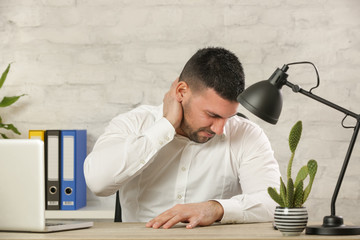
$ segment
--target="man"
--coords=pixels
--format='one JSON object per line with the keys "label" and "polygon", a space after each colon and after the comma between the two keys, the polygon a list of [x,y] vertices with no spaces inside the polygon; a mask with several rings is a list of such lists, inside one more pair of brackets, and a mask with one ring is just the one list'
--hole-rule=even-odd
{"label": "man", "polygon": [[169,228],[180,222],[187,222],[186,228],[209,225],[217,221],[224,223],[234,223],[271,221],[276,203],[267,195],[267,187],[272,186],[278,188],[280,175],[278,166],[269,142],[263,131],[256,125],[243,118],[236,116],[238,104],[236,98],[244,89],[244,75],[241,63],[234,54],[222,48],[206,48],[198,51],[186,64],[179,78],[175,80],[164,97],[162,106],[141,106],[125,114],[121,114],[112,120],[105,132],[98,140],[85,162],[84,168],[85,176],[88,186],[98,196],[108,196],[119,190],[123,214],[123,221],[147,222],[146,226],[154,228]]}

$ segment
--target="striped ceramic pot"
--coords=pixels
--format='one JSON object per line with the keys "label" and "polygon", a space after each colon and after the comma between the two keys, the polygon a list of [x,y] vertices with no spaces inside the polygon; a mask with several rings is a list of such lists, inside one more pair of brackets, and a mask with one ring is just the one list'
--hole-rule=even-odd
{"label": "striped ceramic pot", "polygon": [[275,210],[275,217],[274,215],[275,223],[276,227],[281,231],[284,236],[295,236],[300,235],[306,226],[308,219],[308,215],[306,207],[294,208],[286,208],[277,206]]}

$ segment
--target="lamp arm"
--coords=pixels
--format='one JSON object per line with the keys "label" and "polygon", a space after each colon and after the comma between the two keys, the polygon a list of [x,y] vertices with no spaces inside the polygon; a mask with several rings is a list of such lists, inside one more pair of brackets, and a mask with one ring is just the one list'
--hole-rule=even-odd
{"label": "lamp arm", "polygon": [[345,158],[339,177],[333,194],[331,205],[331,215],[333,216],[337,215],[335,213],[335,204],[339,190],[340,190],[341,184],[344,177],[347,166],[351,156],[352,150],[353,150],[360,127],[360,120],[358,119],[349,145]]}
{"label": "lamp arm", "polygon": [[360,115],[348,110],[329,101],[316,95],[301,88],[297,85],[295,85],[290,82],[286,80],[286,81],[285,85],[291,88],[292,88],[293,91],[297,93],[298,92],[326,105],[335,109],[345,114],[353,117],[358,120],[360,119]]}
{"label": "lamp arm", "polygon": [[356,139],[358,135],[360,127],[360,115],[348,110],[333,103],[301,88],[297,85],[295,85],[290,82],[286,80],[286,81],[285,85],[291,88],[294,92],[298,92],[326,105],[335,109],[349,116],[350,116],[354,117],[357,121],[347,152],[345,158],[335,189],[333,195],[331,205],[331,217],[337,218],[336,216],[335,205],[338,194],[345,174],[347,166],[349,162],[354,145],[355,145]]}

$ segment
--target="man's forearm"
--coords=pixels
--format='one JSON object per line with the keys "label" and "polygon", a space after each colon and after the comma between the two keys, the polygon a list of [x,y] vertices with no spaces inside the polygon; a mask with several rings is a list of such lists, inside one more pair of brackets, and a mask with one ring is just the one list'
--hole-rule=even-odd
{"label": "man's forearm", "polygon": [[88,186],[96,195],[103,196],[107,196],[116,192],[122,184],[139,174],[146,167],[153,156],[165,145],[172,140],[175,131],[171,125],[166,119],[162,118],[150,128],[145,131],[143,135],[128,134],[126,135],[112,131],[100,137],[93,150],[85,160],[84,169],[85,178]]}

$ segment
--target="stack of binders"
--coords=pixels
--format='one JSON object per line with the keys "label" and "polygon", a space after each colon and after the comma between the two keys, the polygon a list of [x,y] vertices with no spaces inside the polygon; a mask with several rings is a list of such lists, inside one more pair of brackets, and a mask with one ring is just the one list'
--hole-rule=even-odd
{"label": "stack of binders", "polygon": [[83,164],[86,157],[87,147],[87,134],[86,130],[29,130],[29,139],[40,139],[44,142],[45,150],[45,184],[46,210],[76,210],[82,207],[86,206],[86,185],[83,170]]}

